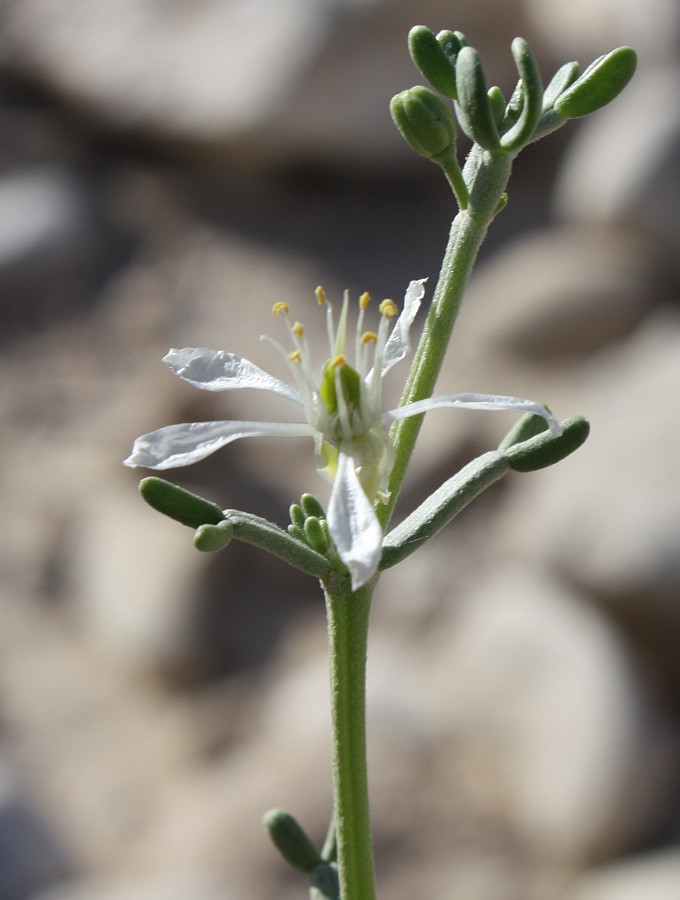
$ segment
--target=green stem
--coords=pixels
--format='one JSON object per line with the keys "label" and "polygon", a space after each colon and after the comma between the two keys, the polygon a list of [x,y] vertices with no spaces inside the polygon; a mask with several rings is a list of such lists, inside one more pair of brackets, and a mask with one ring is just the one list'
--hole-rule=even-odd
{"label": "green stem", "polygon": [[376,895],[369,808],[366,748],[366,660],[369,617],[374,584],[370,583],[353,593],[346,578],[328,578],[325,588],[329,638],[333,751],[334,811],[337,835],[337,858],[342,900],[375,900]]}
{"label": "green stem", "polygon": [[[499,208],[511,172],[512,154],[491,154],[475,145],[462,172],[470,188],[469,207],[460,211],[453,221],[439,279],[433,297],[431,306],[400,403],[404,405],[432,396],[473,266],[490,224]],[[412,416],[394,424],[392,434],[395,451],[395,460],[389,484],[390,499],[379,506],[376,512],[385,528],[396,503],[411,456],[422,424],[423,416]]]}

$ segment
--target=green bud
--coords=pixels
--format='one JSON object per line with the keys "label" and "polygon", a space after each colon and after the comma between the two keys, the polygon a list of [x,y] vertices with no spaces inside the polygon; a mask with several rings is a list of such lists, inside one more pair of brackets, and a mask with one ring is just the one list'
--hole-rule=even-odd
{"label": "green bud", "polygon": [[429,28],[421,25],[411,29],[408,38],[409,50],[414,63],[435,88],[447,97],[456,99],[455,57],[451,58],[442,45]]}
{"label": "green bud", "polygon": [[507,434],[497,449],[501,452],[504,453],[512,447],[516,445],[524,442],[542,433],[546,432],[547,426],[545,418],[541,416],[530,413],[523,416],[518,420]]}
{"label": "green bud", "polygon": [[557,437],[548,430],[543,431],[535,436],[506,448],[503,452],[507,458],[512,469],[519,472],[528,472],[540,469],[557,463],[575,451],[584,443],[588,436],[590,428],[589,423],[582,417],[578,416],[567,419],[563,423],[563,432],[561,436]]}
{"label": "green bud", "polygon": [[621,92],[631,79],[637,66],[637,56],[632,48],[624,46],[598,58],[587,68],[579,78],[558,97],[554,104],[554,109],[564,117],[569,119],[585,116],[608,104]]}
{"label": "green bud", "polygon": [[265,814],[263,821],[272,841],[283,857],[291,866],[305,873],[310,873],[319,866],[327,866],[318,850],[294,817],[289,813],[280,809],[274,809]]}
{"label": "green bud", "polygon": [[497,86],[492,86],[488,91],[488,96],[492,112],[497,128],[501,127],[505,115],[506,103],[502,90]]}
{"label": "green bud", "polygon": [[306,493],[301,496],[301,505],[304,512],[305,516],[314,516],[320,519],[325,518],[325,512],[322,505],[314,495]]}
{"label": "green bud", "polygon": [[329,546],[328,540],[325,532],[319,519],[314,516],[309,516],[304,523],[304,532],[306,541],[311,548],[322,555],[327,553]]}
{"label": "green bud", "polygon": [[194,546],[199,550],[203,552],[212,552],[223,549],[230,543],[233,536],[233,525],[226,519],[216,525],[206,524],[202,525],[196,530],[194,538]]}
{"label": "green bud", "polygon": [[429,89],[423,86],[416,86],[395,96],[391,101],[390,110],[393,120],[407,142],[417,152],[424,157],[434,159],[455,152],[456,128],[454,117],[442,100]]}
{"label": "green bud", "polygon": [[217,525],[225,519],[222,511],[216,504],[190,492],[161,478],[151,476],[142,480],[139,487],[142,497],[156,510],[191,528],[198,528],[202,525],[207,524]]}
{"label": "green bud", "polygon": [[297,504],[292,504],[290,507],[289,512],[292,525],[298,528],[303,528],[306,516],[302,507]]}
{"label": "green bud", "polygon": [[488,151],[500,151],[500,143],[494,115],[488,93],[486,78],[479,54],[474,48],[467,46],[461,49],[456,60],[456,79],[458,95],[457,111],[460,125],[469,138]]}

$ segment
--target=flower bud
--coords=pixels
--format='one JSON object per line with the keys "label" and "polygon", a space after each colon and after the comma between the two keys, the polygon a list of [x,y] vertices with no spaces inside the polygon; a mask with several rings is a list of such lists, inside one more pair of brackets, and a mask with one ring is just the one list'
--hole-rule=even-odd
{"label": "flower bud", "polygon": [[416,86],[395,96],[391,101],[390,110],[394,122],[409,145],[421,155],[427,158],[435,159],[454,150],[456,138],[456,125],[452,114],[441,99],[429,89],[423,86]]}
{"label": "flower bud", "polygon": [[294,817],[289,813],[280,809],[275,809],[268,812],[264,817],[264,823],[272,841],[283,857],[291,866],[303,872],[310,873],[319,865],[323,865],[324,861],[316,847]]}
{"label": "flower bud", "polygon": [[206,524],[200,526],[196,531],[194,537],[194,546],[199,550],[203,552],[212,552],[223,549],[230,543],[233,535],[233,524],[226,519],[216,525]]}

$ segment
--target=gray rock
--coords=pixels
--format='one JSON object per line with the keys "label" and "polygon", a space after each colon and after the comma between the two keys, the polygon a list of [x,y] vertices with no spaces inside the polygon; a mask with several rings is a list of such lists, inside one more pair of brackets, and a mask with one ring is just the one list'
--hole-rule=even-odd
{"label": "gray rock", "polygon": [[[241,160],[251,163],[298,157],[330,159],[334,162],[380,160],[381,165],[413,156],[396,138],[386,107],[391,96],[419,79],[404,45],[408,29],[421,20],[437,28],[457,28],[462,23],[443,16],[439,0],[416,3],[411,0],[292,0],[284,5],[272,0],[230,2],[203,0],[189,4],[159,4],[151,0],[121,0],[113,7],[104,0],[74,3],[69,0],[22,0],[5,4],[3,52],[13,66],[40,77],[79,105],[94,109],[113,128],[153,134],[180,141],[236,151]],[[500,35],[505,45],[503,67],[508,73],[512,65],[507,47],[517,27],[517,2],[504,4],[492,21],[477,3],[464,3],[466,26],[472,34],[478,28],[482,50],[495,49]]]}
{"label": "gray rock", "polygon": [[434,669],[434,678],[449,703],[450,715],[464,759],[468,761],[471,779],[537,857],[568,868],[607,854],[620,852],[645,835],[659,817],[666,788],[664,777],[669,762],[664,728],[638,678],[625,645],[601,614],[578,594],[536,571],[514,566],[501,566],[489,577],[480,576],[454,623],[453,640],[444,636],[448,646],[429,650],[440,662]]}
{"label": "gray rock", "polygon": [[570,146],[564,159],[556,194],[556,210],[559,215],[574,221],[623,222],[648,233],[674,255],[680,243],[680,230],[677,213],[677,198],[680,194],[680,112],[677,102],[677,85],[680,74],[676,64],[667,68],[652,68],[640,71],[623,93],[613,104],[584,122],[576,139]]}
{"label": "gray rock", "polygon": [[680,850],[673,848],[663,852],[634,857],[585,874],[567,893],[565,900],[676,900],[680,893]]}

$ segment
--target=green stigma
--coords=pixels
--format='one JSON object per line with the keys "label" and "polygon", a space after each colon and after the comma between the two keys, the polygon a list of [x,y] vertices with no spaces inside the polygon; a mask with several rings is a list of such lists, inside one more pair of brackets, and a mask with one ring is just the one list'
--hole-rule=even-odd
{"label": "green stigma", "polygon": [[322,370],[321,381],[319,388],[319,394],[329,414],[334,415],[338,413],[338,400],[336,382],[336,371],[339,371],[339,379],[343,400],[349,409],[359,409],[361,401],[361,378],[358,372],[346,363],[344,355],[339,355],[325,363]]}

